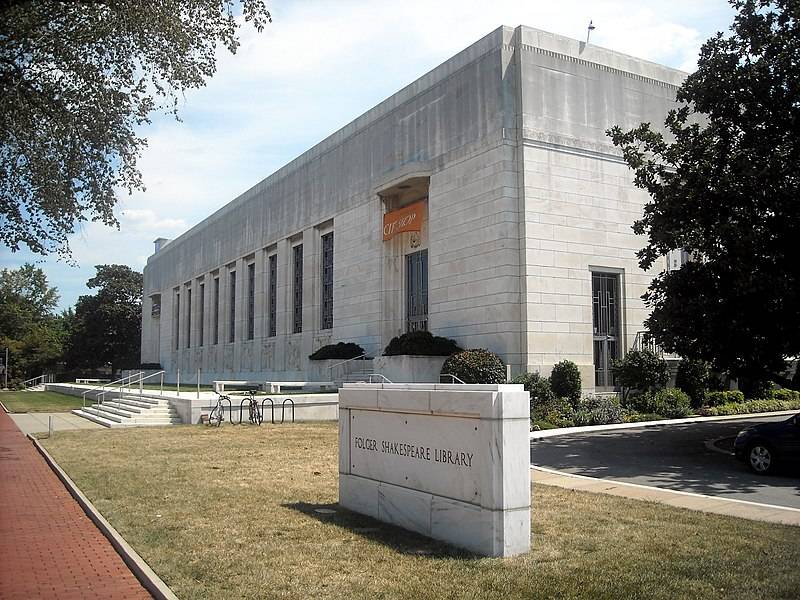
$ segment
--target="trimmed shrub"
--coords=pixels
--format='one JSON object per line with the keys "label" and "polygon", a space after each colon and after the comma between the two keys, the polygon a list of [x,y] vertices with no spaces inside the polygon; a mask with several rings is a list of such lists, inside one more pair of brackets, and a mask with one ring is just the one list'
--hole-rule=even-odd
{"label": "trimmed shrub", "polygon": [[800,391],[793,390],[787,389],[776,389],[770,391],[768,399],[783,401],[793,401],[797,400],[800,401]]}
{"label": "trimmed shrub", "polygon": [[536,416],[536,420],[541,420],[550,423],[556,427],[570,427],[575,426],[575,420],[576,414],[572,405],[567,399],[563,398],[553,397],[547,401],[540,403],[534,405],[534,413]]}
{"label": "trimmed shrub", "polygon": [[472,349],[459,352],[448,357],[442,367],[441,374],[451,374],[468,384],[498,384],[505,383],[506,375],[505,365],[497,354],[485,349]]}
{"label": "trimmed shrub", "polygon": [[779,400],[749,400],[745,402],[724,404],[719,406],[708,407],[704,407],[699,411],[702,416],[720,416],[789,410],[800,410],[800,400],[781,401]]}
{"label": "trimmed shrub", "polygon": [[638,422],[655,421],[662,420],[663,416],[658,414],[650,413],[641,413],[634,410],[628,410],[624,409],[624,422],[629,423]]}
{"label": "trimmed shrub", "polygon": [[684,359],[679,362],[676,377],[676,387],[682,390],[690,397],[693,408],[698,408],[703,405],[705,398],[705,392],[708,388],[708,381],[710,374],[709,364],[701,360]]}
{"label": "trimmed shrub", "polygon": [[568,398],[571,402],[575,403],[580,399],[581,385],[581,378],[579,370],[576,364],[568,360],[564,360],[554,365],[550,377],[550,386],[553,393],[558,397]]}
{"label": "trimmed shrub", "polygon": [[739,388],[747,399],[767,399],[772,389],[772,384],[770,381],[761,379],[749,379],[744,377],[740,377],[737,382]]}
{"label": "trimmed shrub", "polygon": [[642,394],[631,397],[627,402],[627,408],[631,408],[640,413],[650,413],[662,416],[668,418],[680,418],[688,416],[691,412],[690,407],[690,400],[687,394],[676,388],[669,388],[652,392],[646,392]]}
{"label": "trimmed shrub", "polygon": [[323,346],[309,356],[309,360],[346,359],[355,358],[365,353],[363,349],[359,344],[351,343],[338,342],[340,343]]}
{"label": "trimmed shrub", "polygon": [[740,390],[731,390],[729,391],[724,391],[706,392],[705,396],[704,405],[711,407],[734,403],[741,403],[745,401],[745,396]]}
{"label": "trimmed shrub", "polygon": [[449,356],[462,350],[453,339],[436,336],[427,331],[414,331],[392,338],[383,353],[384,356],[407,355],[436,356]]}
{"label": "trimmed shrub", "polygon": [[615,397],[603,396],[588,396],[581,399],[575,412],[574,422],[576,426],[589,425],[602,425],[623,422],[623,410],[618,401]]}
{"label": "trimmed shrub", "polygon": [[623,394],[625,398],[629,390],[633,389],[645,392],[664,385],[669,379],[667,362],[649,350],[634,350],[627,353],[623,360],[613,360],[612,365],[612,372],[616,380],[617,384],[627,389]]}
{"label": "trimmed shrub", "polygon": [[531,414],[533,414],[535,405],[547,402],[554,398],[548,379],[543,377],[538,372],[521,374],[512,379],[510,383],[523,385],[525,390],[529,392],[530,398]]}

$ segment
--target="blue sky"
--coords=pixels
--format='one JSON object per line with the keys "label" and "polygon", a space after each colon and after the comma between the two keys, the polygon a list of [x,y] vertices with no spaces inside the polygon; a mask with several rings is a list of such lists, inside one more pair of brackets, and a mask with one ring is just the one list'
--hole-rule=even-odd
{"label": "blue sky", "polygon": [[120,263],[141,271],[157,237],[174,238],[348,122],[497,27],[523,24],[584,40],[589,19],[595,23],[591,43],[689,71],[694,69],[701,44],[717,31],[727,31],[734,13],[725,0],[628,0],[618,1],[586,0],[495,0],[489,3],[452,0],[356,1],[339,0],[267,1],[274,20],[261,34],[243,29],[241,46],[235,57],[221,52],[218,72],[205,88],[187,93],[181,111],[182,123],[158,114],[142,133],[149,143],[138,163],[147,189],[131,196],[121,196],[116,212],[121,224],[120,232],[94,223],[85,224],[70,240],[77,268],[55,260],[0,248],[0,268],[15,268],[27,261],[37,262],[61,295],[60,309],[73,305],[79,295],[89,293],[84,283],[94,275],[94,265]]}

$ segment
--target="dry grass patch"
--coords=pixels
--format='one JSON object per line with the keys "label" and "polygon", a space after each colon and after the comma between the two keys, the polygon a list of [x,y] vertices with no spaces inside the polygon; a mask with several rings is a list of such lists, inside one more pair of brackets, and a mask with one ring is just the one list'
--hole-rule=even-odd
{"label": "dry grass patch", "polygon": [[210,428],[198,426],[146,429],[61,432],[43,443],[98,508],[182,599],[281,598],[504,598],[796,598],[800,578],[796,569],[800,558],[800,529],[700,513],[643,502],[542,486],[534,486],[532,553],[506,560],[474,557],[427,539],[342,510],[328,516],[317,509],[337,509],[337,429],[334,423]]}

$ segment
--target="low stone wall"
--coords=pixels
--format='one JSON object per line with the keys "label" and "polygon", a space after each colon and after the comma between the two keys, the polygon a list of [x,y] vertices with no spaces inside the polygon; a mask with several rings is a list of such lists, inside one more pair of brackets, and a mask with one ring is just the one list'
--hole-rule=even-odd
{"label": "low stone wall", "polygon": [[437,356],[398,355],[396,356],[382,356],[374,358],[374,370],[394,383],[439,383],[441,369],[447,357]]}
{"label": "low stone wall", "polygon": [[345,384],[340,393],[339,439],[340,449],[339,478],[339,502],[343,507],[487,556],[511,556],[530,551],[529,397],[521,385],[372,384]]}

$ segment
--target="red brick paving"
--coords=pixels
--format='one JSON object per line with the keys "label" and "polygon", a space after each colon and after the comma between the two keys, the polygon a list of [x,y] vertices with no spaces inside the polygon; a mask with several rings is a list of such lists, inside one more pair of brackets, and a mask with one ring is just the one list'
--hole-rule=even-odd
{"label": "red brick paving", "polygon": [[4,411],[0,410],[0,599],[30,600],[39,598],[76,599],[125,599],[152,598],[134,576],[108,541],[87,516],[33,446]]}

